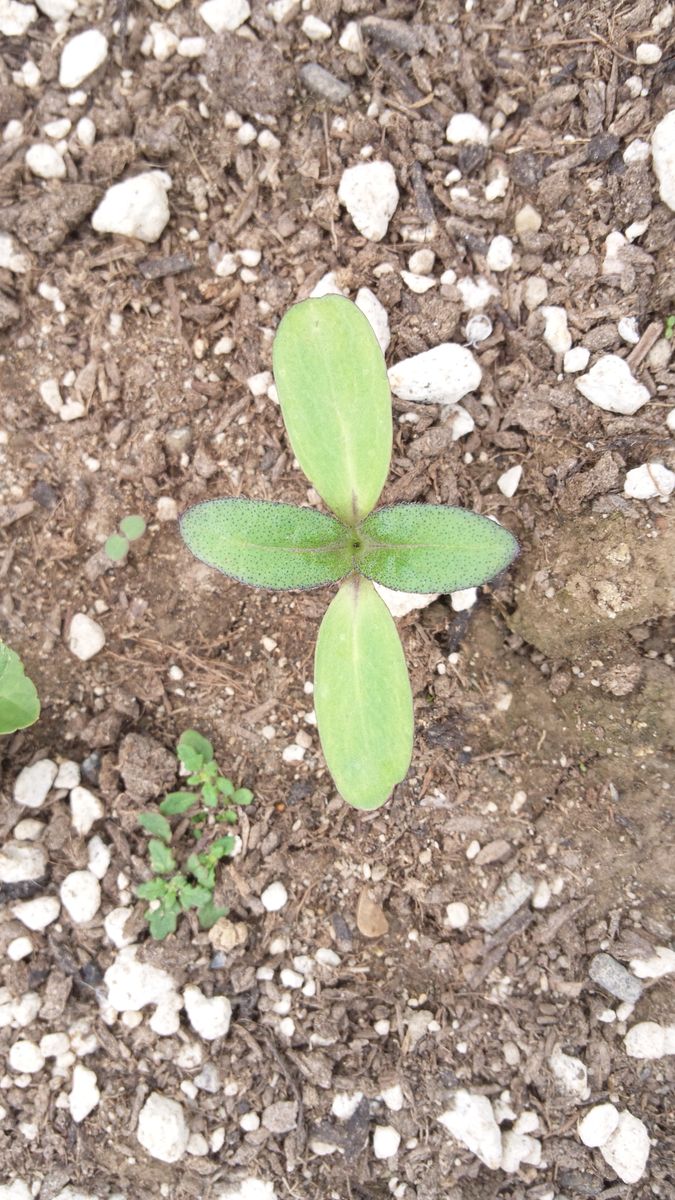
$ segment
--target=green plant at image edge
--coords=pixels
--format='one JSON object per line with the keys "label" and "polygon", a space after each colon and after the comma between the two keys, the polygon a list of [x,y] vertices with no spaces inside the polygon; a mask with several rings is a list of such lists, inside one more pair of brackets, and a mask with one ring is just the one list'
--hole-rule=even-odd
{"label": "green plant at image edge", "polygon": [[34,684],[25,673],[20,657],[4,643],[0,640],[0,734],[10,734],[30,726],[38,720],[40,713],[40,701]]}

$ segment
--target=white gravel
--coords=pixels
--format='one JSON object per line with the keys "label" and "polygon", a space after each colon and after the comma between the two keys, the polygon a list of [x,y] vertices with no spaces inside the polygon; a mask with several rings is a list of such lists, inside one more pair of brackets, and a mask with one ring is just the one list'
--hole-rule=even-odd
{"label": "white gravel", "polygon": [[519,486],[523,471],[523,467],[519,464],[510,468],[499,476],[497,482],[497,486],[499,490],[505,497],[509,498],[513,497]]}
{"label": "white gravel", "polygon": [[123,947],[116,956],[115,960],[105,973],[104,982],[108,992],[108,1002],[117,1012],[138,1011],[151,1004],[156,1004],[163,998],[176,991],[176,985],[172,976],[166,971],[149,963],[136,962],[136,947]]}
{"label": "white gravel", "polygon": [[374,587],[395,619],[399,619],[413,611],[427,607],[438,598],[439,593],[422,594],[403,592],[375,583]]}
{"label": "white gravel", "polygon": [[580,346],[570,348],[564,355],[563,364],[563,371],[566,373],[576,373],[585,370],[590,359],[590,352],[587,348]]}
{"label": "white gravel", "polygon": [[628,471],[624,483],[624,494],[629,498],[642,500],[658,498],[665,502],[675,490],[675,474],[661,463],[655,462],[649,462],[641,465]]}
{"label": "white gravel", "polygon": [[439,1116],[438,1120],[450,1133],[458,1141],[465,1146],[491,1170],[499,1169],[502,1157],[502,1143],[501,1132],[495,1118],[491,1102],[486,1096],[461,1089],[454,1094],[452,1105]]}
{"label": "white gravel", "polygon": [[147,243],[153,243],[159,239],[170,218],[167,191],[171,184],[171,177],[162,171],[147,171],[109,187],[91,219],[93,228],[99,232],[116,234],[139,239]]}
{"label": "white gravel", "polygon": [[59,71],[59,83],[63,88],[70,89],[76,88],[105,62],[108,54],[108,40],[98,29],[90,29],[77,34],[66,43],[62,50]]}
{"label": "white gravel", "polygon": [[620,1113],[616,1128],[609,1138],[600,1148],[600,1152],[607,1163],[615,1172],[622,1182],[629,1184],[638,1182],[644,1173],[650,1150],[649,1134],[644,1123],[626,1110]]}
{"label": "white gravel", "polygon": [[288,901],[288,894],[284,885],[279,881],[275,881],[267,886],[262,893],[260,898],[263,906],[267,912],[275,912],[279,911],[285,906]]}
{"label": "white gravel", "polygon": [[45,758],[22,769],[16,779],[13,791],[13,798],[17,805],[33,808],[41,808],[45,801],[54,783],[58,770],[57,764],[50,759]]}
{"label": "white gravel", "polygon": [[587,400],[603,410],[622,415],[633,415],[651,398],[648,389],[636,380],[625,360],[614,354],[607,354],[598,359],[589,372],[575,380],[575,386]]}
{"label": "white gravel", "polygon": [[609,1138],[616,1128],[619,1120],[619,1112],[612,1103],[605,1103],[592,1107],[579,1122],[577,1127],[580,1139],[587,1146],[591,1148],[597,1148],[603,1145]]}
{"label": "white gravel", "polygon": [[47,867],[47,856],[42,847],[33,843],[9,841],[0,850],[0,882],[7,884],[14,884],[38,880],[45,875]]}
{"label": "white gravel", "polygon": [[89,833],[94,823],[102,818],[104,814],[104,807],[100,799],[87,789],[81,786],[72,787],[70,795],[71,822],[75,830],[81,837]]}
{"label": "white gravel", "polygon": [[36,19],[38,14],[34,5],[20,3],[16,0],[0,0],[0,35],[7,37],[22,37],[30,26]]}
{"label": "white gravel", "polygon": [[657,946],[653,954],[645,958],[635,958],[630,961],[630,968],[634,975],[641,979],[657,979],[675,971],[675,950],[668,947]]}
{"label": "white gravel", "polygon": [[376,1125],[373,1132],[373,1152],[376,1159],[384,1160],[393,1157],[398,1151],[401,1139],[401,1137],[397,1130],[390,1126],[386,1126]]}
{"label": "white gravel", "polygon": [[445,912],[445,923],[451,928],[457,930],[461,930],[465,929],[469,922],[470,916],[470,911],[468,905],[461,901],[458,901],[447,904]]}
{"label": "white gravel", "polygon": [[100,1101],[100,1094],[97,1084],[97,1078],[95,1072],[77,1063],[73,1071],[72,1087],[68,1097],[69,1110],[73,1121],[79,1125],[94,1109]]}
{"label": "white gravel", "polygon": [[10,1068],[20,1074],[33,1074],[38,1072],[45,1066],[45,1058],[42,1052],[36,1044],[28,1040],[18,1040],[10,1047],[7,1060]]}
{"label": "white gravel", "polygon": [[227,1035],[230,1025],[232,1010],[229,999],[221,995],[206,997],[197,985],[189,985],[184,989],[183,997],[188,1018],[194,1030],[205,1040],[211,1041]]}
{"label": "white gravel", "polygon": [[26,152],[25,158],[26,164],[33,175],[43,179],[60,179],[65,178],[67,172],[66,165],[62,156],[55,147],[47,143],[34,143]]}
{"label": "white gravel", "polygon": [[387,311],[373,292],[368,287],[361,287],[357,293],[355,300],[357,306],[368,320],[380,345],[384,354],[389,346],[391,335]]}
{"label": "white gravel", "polygon": [[555,354],[565,354],[571,349],[572,339],[567,322],[567,313],[564,307],[558,306],[544,306],[541,310],[545,320],[544,341]]}
{"label": "white gravel", "polygon": [[363,236],[372,241],[381,241],[387,233],[389,222],[397,207],[399,195],[394,168],[388,161],[376,161],[357,165],[344,170],[338,189],[338,199],[346,208],[355,226]]}
{"label": "white gravel", "polygon": [[659,183],[659,190],[660,198],[671,210],[675,211],[675,109],[673,109],[658,123],[654,130],[651,143],[653,167]]}
{"label": "white gravel", "polygon": [[87,661],[99,653],[105,644],[105,632],[99,624],[85,613],[76,613],[72,619],[68,633],[68,646],[72,654],[82,661]]}
{"label": "white gravel", "polygon": [[225,31],[235,32],[248,18],[251,12],[248,0],[208,0],[201,4],[198,11],[201,17],[213,32],[218,33]]}
{"label": "white gravel", "polygon": [[100,908],[101,898],[101,890],[99,880],[88,870],[77,870],[66,876],[60,887],[60,899],[74,924],[87,924],[92,920]]}
{"label": "white gravel", "polygon": [[138,1120],[137,1137],[140,1144],[151,1156],[165,1163],[175,1163],[183,1157],[186,1151],[190,1134],[182,1104],[157,1092],[152,1092],[141,1109]]}
{"label": "white gravel", "polygon": [[413,402],[454,404],[479,387],[482,375],[481,368],[469,349],[454,343],[443,343],[431,349],[401,361],[389,369],[388,376],[391,389],[398,398]]}
{"label": "white gravel", "polygon": [[513,244],[510,238],[504,235],[497,235],[491,241],[488,249],[486,261],[490,270],[499,273],[509,270],[513,264]]}
{"label": "white gravel", "polygon": [[664,1026],[652,1021],[637,1023],[628,1031],[624,1039],[624,1045],[626,1053],[629,1057],[646,1060],[653,1059],[658,1059],[675,1054],[675,1025]]}
{"label": "white gravel", "polygon": [[41,931],[56,920],[60,911],[60,902],[55,896],[37,896],[31,900],[16,902],[10,910],[15,917],[31,931]]}
{"label": "white gravel", "polygon": [[556,1047],[548,1060],[548,1065],[556,1081],[559,1091],[574,1097],[581,1102],[589,1099],[590,1091],[586,1066],[579,1058],[568,1055],[562,1051],[560,1047]]}
{"label": "white gravel", "polygon": [[456,145],[471,143],[488,146],[489,140],[489,128],[475,116],[469,113],[458,113],[453,115],[446,129],[446,140],[451,144]]}

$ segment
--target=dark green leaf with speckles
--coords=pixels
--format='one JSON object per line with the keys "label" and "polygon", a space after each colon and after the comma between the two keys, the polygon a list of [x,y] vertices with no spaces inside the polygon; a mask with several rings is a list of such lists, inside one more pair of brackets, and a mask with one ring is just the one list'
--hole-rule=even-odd
{"label": "dark green leaf with speckles", "polygon": [[254,586],[278,589],[310,588],[341,580],[354,568],[351,533],[333,517],[309,508],[300,508],[292,505],[236,498],[206,501],[187,510],[181,520],[181,533],[188,547],[198,559],[240,581]]}
{"label": "dark green leaf with speckles", "polygon": [[483,584],[506,568],[517,554],[518,544],[510,532],[494,521],[460,508],[429,505],[403,504],[377,510],[365,520],[361,529],[363,546],[357,555],[358,569],[368,578],[396,590],[419,593],[446,593]]}

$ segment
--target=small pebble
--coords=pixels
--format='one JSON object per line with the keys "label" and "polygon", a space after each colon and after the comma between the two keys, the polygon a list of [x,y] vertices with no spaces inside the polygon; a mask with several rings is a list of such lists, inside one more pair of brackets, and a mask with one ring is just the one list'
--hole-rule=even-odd
{"label": "small pebble", "polygon": [[105,644],[106,639],[103,628],[85,613],[76,613],[72,619],[68,634],[68,645],[71,652],[74,656],[82,661],[87,661],[99,653]]}
{"label": "small pebble", "polygon": [[623,1183],[630,1184],[636,1183],[643,1177],[650,1151],[650,1140],[647,1128],[641,1120],[626,1110],[620,1113],[616,1128],[607,1141],[600,1146],[600,1152],[607,1163]]}
{"label": "small pebble", "polygon": [[98,880],[89,870],[77,870],[66,876],[61,885],[59,894],[62,902],[72,921],[76,924],[86,924],[91,921],[98,911],[101,903],[101,888]]}
{"label": "small pebble", "polygon": [[563,371],[566,373],[576,373],[585,370],[590,359],[590,352],[586,347],[579,346],[573,347],[564,353],[563,364]]}
{"label": "small pebble", "polygon": [[572,341],[567,322],[567,313],[564,307],[558,306],[544,306],[541,310],[545,320],[544,341],[555,354],[564,354],[571,349]]}
{"label": "small pebble", "polygon": [[675,488],[675,473],[667,469],[662,463],[651,462],[632,469],[627,472],[624,484],[624,495],[632,499],[644,500],[657,498],[665,502],[670,496]]}
{"label": "small pebble", "polygon": [[70,799],[71,821],[76,833],[81,836],[86,836],[90,831],[94,823],[104,817],[104,807],[100,799],[84,787],[76,786],[70,791]]}
{"label": "small pebble", "polygon": [[25,936],[19,936],[11,941],[7,947],[7,954],[11,961],[17,962],[29,956],[33,951],[33,945],[29,938]]}
{"label": "small pebble", "polygon": [[198,9],[200,16],[214,33],[218,34],[224,31],[234,32],[249,18],[251,11],[248,0],[205,0]]}
{"label": "small pebble", "polygon": [[16,903],[11,908],[12,914],[28,928],[33,931],[41,931],[56,920],[60,911],[60,902],[56,897],[48,896],[40,896],[30,900]]}
{"label": "small pebble", "polygon": [[53,785],[58,772],[58,766],[51,760],[46,758],[22,769],[16,779],[13,791],[13,798],[17,805],[32,808],[40,808],[44,803]]}
{"label": "small pebble", "polygon": [[635,53],[636,61],[641,65],[655,65],[662,59],[662,52],[658,45],[654,43],[645,42],[638,45]]}
{"label": "small pebble", "polygon": [[89,29],[78,34],[66,42],[61,53],[59,72],[59,83],[63,88],[70,89],[76,88],[105,62],[108,54],[108,40],[98,29]]}
{"label": "small pebble", "polygon": [[145,171],[108,188],[91,219],[92,226],[98,232],[116,234],[139,239],[150,244],[158,240],[171,217],[167,197],[167,190],[170,185],[170,178],[164,171]]}
{"label": "small pebble", "polygon": [[141,1109],[138,1120],[137,1137],[140,1144],[151,1156],[165,1163],[173,1163],[179,1161],[186,1151],[190,1135],[183,1108],[180,1103],[157,1092],[152,1092]]}
{"label": "small pebble", "polygon": [[192,1028],[205,1040],[209,1041],[226,1036],[230,1026],[232,1010],[230,1001],[226,996],[217,995],[210,998],[206,997],[197,985],[189,985],[184,989],[183,996],[185,1004],[185,1009]]}
{"label": "small pebble", "polygon": [[661,119],[654,130],[651,141],[653,168],[659,182],[660,198],[671,210],[675,211],[675,107]]}
{"label": "small pebble", "polygon": [[424,276],[432,273],[435,261],[435,253],[429,247],[423,247],[413,252],[408,261],[408,270],[414,274]]}
{"label": "small pebble", "polygon": [[598,1148],[605,1144],[616,1128],[619,1120],[619,1112],[612,1103],[603,1103],[588,1110],[585,1116],[579,1122],[577,1128],[582,1143],[590,1148]]}
{"label": "small pebble", "polygon": [[304,19],[301,26],[303,32],[310,41],[317,42],[328,40],[332,35],[332,29],[329,25],[314,14],[309,13]]}
{"label": "small pebble", "polygon": [[398,1151],[401,1139],[400,1134],[392,1126],[382,1126],[376,1125],[373,1134],[373,1152],[376,1159],[383,1160],[390,1158],[396,1155]]}
{"label": "small pebble", "polygon": [[541,228],[542,222],[542,218],[538,211],[530,204],[525,204],[517,213],[514,221],[516,233],[520,236],[530,233],[537,233]]}
{"label": "small pebble", "polygon": [[368,287],[361,287],[357,293],[355,300],[357,306],[368,320],[382,349],[383,355],[387,351],[391,338],[389,322],[387,311],[373,292]]}
{"label": "small pebble", "polygon": [[338,189],[338,199],[347,209],[357,229],[363,236],[372,241],[381,241],[386,234],[390,220],[397,207],[399,196],[394,169],[389,162],[376,161],[357,165],[344,170]]}
{"label": "small pebble", "polygon": [[650,394],[647,388],[635,379],[627,362],[617,355],[609,354],[598,359],[589,372],[575,380],[575,386],[587,400],[603,410],[622,415],[633,415],[649,401]]}
{"label": "small pebble", "polygon": [[97,1084],[97,1078],[95,1072],[77,1063],[74,1068],[72,1086],[68,1099],[69,1108],[72,1119],[77,1124],[81,1123],[90,1114],[100,1101],[100,1094]]}
{"label": "small pebble", "polygon": [[519,486],[523,470],[522,466],[518,464],[501,474],[497,481],[497,486],[499,490],[505,497],[509,498],[513,497]]}
{"label": "small pebble", "polygon": [[591,961],[589,969],[589,976],[593,982],[618,999],[630,1004],[635,1004],[642,994],[644,986],[632,974],[615,959],[606,953],[598,953]]}
{"label": "small pebble", "polygon": [[8,1052],[7,1061],[10,1068],[20,1074],[33,1074],[39,1072],[45,1065],[44,1055],[36,1044],[28,1040],[20,1040],[13,1043]]}
{"label": "small pebble", "polygon": [[276,880],[266,888],[261,895],[261,902],[266,911],[271,912],[275,912],[279,911],[285,906],[288,901],[288,894],[284,884]]}
{"label": "small pebble", "polygon": [[466,903],[462,902],[452,902],[446,906],[446,911],[445,922],[451,929],[461,930],[465,929],[468,924],[470,917],[470,910]]}
{"label": "small pebble", "polygon": [[510,269],[513,264],[513,244],[509,238],[503,235],[498,235],[491,240],[488,250],[486,261],[489,269],[497,273],[504,272]]}
{"label": "small pebble", "polygon": [[459,145],[465,143],[471,143],[488,146],[489,141],[489,128],[475,116],[469,113],[457,113],[451,119],[446,130],[446,139],[450,144]]}

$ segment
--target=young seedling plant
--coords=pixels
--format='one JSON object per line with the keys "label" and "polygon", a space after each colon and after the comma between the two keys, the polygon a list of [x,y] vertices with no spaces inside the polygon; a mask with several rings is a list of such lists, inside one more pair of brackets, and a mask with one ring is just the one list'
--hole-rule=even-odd
{"label": "young seedling plant", "polygon": [[232,854],[236,841],[231,834],[215,838],[202,851],[193,851],[186,857],[183,868],[179,870],[172,843],[174,831],[167,817],[178,815],[187,817],[192,836],[202,841],[212,824],[234,825],[238,819],[235,807],[250,805],[254,794],[247,788],[235,789],[231,780],[220,774],[211,743],[196,731],[190,730],[182,734],[177,746],[177,757],[188,773],[186,783],[194,789],[169,793],[161,802],[158,811],[145,811],[139,814],[138,823],[149,833],[148,852],[153,878],[137,887],[136,895],[152,903],[145,914],[152,937],[159,941],[175,931],[180,913],[195,908],[201,928],[208,929],[221,917],[227,915],[228,909],[214,904],[217,866],[221,859]]}
{"label": "young seedling plant", "polygon": [[40,704],[36,688],[33,683],[25,674],[23,665],[19,656],[0,640],[0,734],[10,734],[34,724],[40,715]]}
{"label": "young seedling plant", "polygon": [[144,533],[146,529],[146,521],[139,515],[130,515],[123,518],[119,524],[118,531],[108,537],[104,545],[104,550],[109,559],[113,562],[121,562],[125,560],[130,548],[130,543],[139,539]]}
{"label": "young seedling plant", "polygon": [[295,457],[333,515],[289,504],[236,498],[211,500],[192,506],[181,518],[181,535],[197,558],[233,578],[259,588],[302,589],[340,583],[321,623],[316,646],[314,700],[320,739],[327,766],[342,797],[356,808],[371,810],[380,807],[409,770],[413,744],[413,701],[402,647],[393,619],[372,583],[405,592],[444,593],[481,585],[505,569],[518,551],[514,537],[498,523],[462,508],[405,503],[374,510],[388,474],[392,445],[392,412],[386,367],[380,346],[366,318],[353,303],[339,296],[303,301],[285,313],[273,346],[274,375],[283,418]]}

